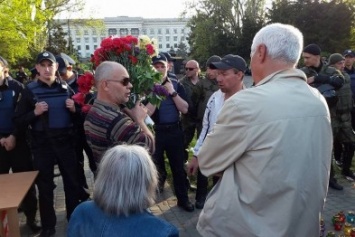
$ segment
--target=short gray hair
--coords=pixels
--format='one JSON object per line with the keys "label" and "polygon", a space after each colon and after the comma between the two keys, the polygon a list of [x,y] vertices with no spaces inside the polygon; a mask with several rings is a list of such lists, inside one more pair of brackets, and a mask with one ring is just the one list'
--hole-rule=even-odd
{"label": "short gray hair", "polygon": [[105,213],[117,215],[123,215],[127,216],[130,214],[142,212],[154,203],[156,192],[158,176],[156,168],[147,150],[141,146],[135,145],[117,145],[107,151],[104,155],[99,167],[99,172],[94,187],[94,201]]}
{"label": "short gray hair", "polygon": [[284,24],[278,23],[274,23],[263,27],[255,36],[251,48],[251,56],[255,53],[257,47],[262,44],[266,45],[267,51],[267,55],[274,60],[282,61],[291,64],[296,65],[300,57],[302,52],[303,46],[303,35],[298,29],[291,25]]}
{"label": "short gray hair", "polygon": [[115,69],[122,65],[116,62],[110,61],[105,61],[101,63],[100,64],[96,69],[95,72],[95,82],[97,83],[104,79],[108,79],[112,78],[113,74]]}

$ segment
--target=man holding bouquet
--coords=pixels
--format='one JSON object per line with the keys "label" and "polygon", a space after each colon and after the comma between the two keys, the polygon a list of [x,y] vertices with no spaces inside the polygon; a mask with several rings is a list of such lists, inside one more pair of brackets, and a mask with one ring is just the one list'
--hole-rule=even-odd
{"label": "man holding bouquet", "polygon": [[180,113],[186,114],[188,110],[188,104],[186,101],[186,95],[184,87],[176,79],[168,77],[168,63],[166,58],[162,53],[152,58],[154,68],[162,74],[162,85],[164,85],[169,94],[164,101],[162,101],[159,108],[158,108],[150,103],[146,104],[151,116],[155,123],[154,127],[156,138],[156,150],[153,156],[153,158],[159,173],[159,191],[162,193],[167,174],[165,168],[164,153],[165,151],[169,161],[173,177],[173,179],[175,194],[178,200],[178,206],[189,212],[193,211],[194,207],[188,198],[187,175],[184,168],[184,138],[180,121]]}
{"label": "man holding bouquet", "polygon": [[125,67],[116,62],[110,61],[105,61],[98,66],[95,73],[95,82],[97,89],[97,97],[93,105],[87,115],[84,123],[84,127],[87,140],[94,154],[95,161],[99,163],[104,153],[108,148],[118,144],[137,144],[146,147],[152,154],[154,151],[154,138],[152,133],[147,126],[144,121],[147,115],[147,109],[139,102],[134,108],[130,109],[124,108],[123,104],[128,102],[132,87],[128,73]]}

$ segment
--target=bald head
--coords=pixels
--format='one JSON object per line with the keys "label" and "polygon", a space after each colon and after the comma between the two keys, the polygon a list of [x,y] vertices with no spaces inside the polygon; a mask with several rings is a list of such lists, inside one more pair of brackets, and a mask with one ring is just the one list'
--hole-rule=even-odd
{"label": "bald head", "polygon": [[186,63],[186,67],[190,67],[199,68],[199,63],[195,60],[190,60]]}
{"label": "bald head", "polygon": [[95,73],[95,80],[96,84],[97,84],[103,80],[106,79],[110,79],[114,77],[116,75],[127,74],[127,71],[124,66],[116,62],[110,61],[104,61],[96,68]]}

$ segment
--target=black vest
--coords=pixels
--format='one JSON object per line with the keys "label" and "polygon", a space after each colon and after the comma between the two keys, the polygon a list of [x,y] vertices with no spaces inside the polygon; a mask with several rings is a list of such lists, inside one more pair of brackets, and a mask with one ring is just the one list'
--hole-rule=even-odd
{"label": "black vest", "polygon": [[15,108],[14,107],[14,103],[13,98],[15,94],[16,93],[12,90],[6,90],[0,92],[2,95],[1,94],[0,107],[0,134],[9,134],[13,132],[14,126],[12,119],[14,112]]}
{"label": "black vest", "polygon": [[69,128],[73,126],[73,124],[70,112],[66,107],[66,99],[70,97],[69,94],[68,86],[65,84],[58,85],[54,87],[48,87],[41,84],[37,82],[31,82],[27,87],[31,90],[34,95],[37,102],[45,101],[48,105],[48,112],[43,114],[31,124],[32,129],[38,131],[43,131],[49,129],[56,129]]}

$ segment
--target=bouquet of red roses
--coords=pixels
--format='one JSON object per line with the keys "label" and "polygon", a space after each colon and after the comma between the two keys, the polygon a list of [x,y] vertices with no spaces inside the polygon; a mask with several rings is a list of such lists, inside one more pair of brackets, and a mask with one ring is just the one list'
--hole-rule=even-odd
{"label": "bouquet of red roses", "polygon": [[103,61],[114,61],[123,65],[127,70],[130,76],[133,87],[131,91],[131,96],[129,101],[126,105],[130,108],[134,107],[136,101],[143,98],[155,105],[159,106],[161,101],[169,94],[164,87],[160,85],[161,79],[161,74],[155,70],[152,64],[152,57],[158,54],[156,43],[147,36],[142,35],[137,38],[130,35],[125,37],[111,36],[105,39],[101,42],[100,47],[96,49],[91,60],[96,67]]}

